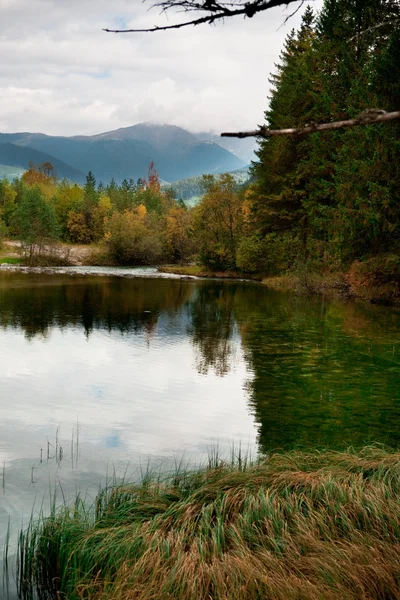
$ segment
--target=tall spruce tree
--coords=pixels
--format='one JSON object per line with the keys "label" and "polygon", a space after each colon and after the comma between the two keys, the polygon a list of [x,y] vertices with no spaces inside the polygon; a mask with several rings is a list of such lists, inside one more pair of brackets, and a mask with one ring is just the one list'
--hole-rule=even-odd
{"label": "tall spruce tree", "polygon": [[[252,189],[252,236],[261,244],[270,236],[274,235],[274,243],[283,245],[289,238],[298,258],[318,260],[331,267],[344,266],[354,259],[391,249],[399,231],[399,124],[381,124],[323,133],[317,132],[307,137],[272,138],[261,141],[258,153],[259,161],[253,165],[253,175],[256,181]],[[311,122],[322,122],[356,116],[367,108],[399,109],[399,2],[391,0],[326,0],[314,30],[311,10],[307,7],[299,33],[292,32],[286,41],[277,73],[272,79],[273,88],[266,119],[271,128],[301,126]],[[290,262],[290,253],[286,253],[286,263]]]}
{"label": "tall spruce tree", "polygon": [[[261,141],[257,154],[259,161],[252,164],[252,175],[256,179],[251,194],[252,213],[251,218],[255,233],[254,242],[263,244],[265,235],[274,234],[277,240],[289,237],[302,246],[306,245],[307,228],[306,215],[303,205],[305,197],[305,181],[298,177],[296,165],[308,155],[308,140],[288,136],[271,138]],[[313,23],[314,17],[311,8],[307,6],[299,32],[290,32],[285,42],[276,73],[269,80],[272,85],[269,109],[264,113],[268,124],[272,129],[305,125],[312,120],[313,94],[312,42],[314,35]]]}
{"label": "tall spruce tree", "polygon": [[[393,220],[392,209],[385,210],[390,204],[392,176],[386,165],[393,156],[389,147],[394,138],[392,125],[362,127],[311,136],[310,158],[303,167],[308,167],[316,161],[325,166],[319,179],[311,169],[307,198],[307,213],[313,212],[314,219],[310,219],[314,240],[324,240],[321,249],[323,258],[330,264],[339,265],[372,252],[378,252],[385,244],[385,234],[391,229]],[[326,0],[317,24],[317,35],[314,41],[315,61],[322,94],[315,97],[318,120],[324,120],[354,117],[367,108],[386,108],[387,104],[381,100],[372,85],[376,72],[377,60],[388,41],[388,32],[392,29],[399,16],[399,4],[390,0]]]}

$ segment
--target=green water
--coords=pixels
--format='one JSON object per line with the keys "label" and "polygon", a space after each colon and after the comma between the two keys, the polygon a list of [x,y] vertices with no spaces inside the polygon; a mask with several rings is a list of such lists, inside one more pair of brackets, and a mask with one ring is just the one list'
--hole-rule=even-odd
{"label": "green water", "polygon": [[349,445],[359,446],[371,442],[378,442],[397,447],[400,439],[400,313],[386,308],[290,295],[267,293],[258,295],[258,291],[252,290],[250,294],[238,295],[238,319],[244,326],[243,342],[249,366],[255,376],[249,386],[251,404],[259,427],[259,442],[264,451],[279,446],[285,449],[296,446],[342,448]]}

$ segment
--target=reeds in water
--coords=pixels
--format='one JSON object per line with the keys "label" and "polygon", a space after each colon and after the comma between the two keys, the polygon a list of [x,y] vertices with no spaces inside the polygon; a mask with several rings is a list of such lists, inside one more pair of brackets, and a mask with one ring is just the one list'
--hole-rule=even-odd
{"label": "reeds in water", "polygon": [[167,478],[146,477],[141,484],[111,486],[100,493],[94,506],[88,508],[79,499],[71,509],[54,509],[49,517],[32,523],[20,538],[19,584],[22,598],[55,598],[103,600],[158,600],[162,599],[197,600],[308,600],[399,599],[400,593],[400,453],[386,451],[378,447],[369,447],[360,451],[275,454],[263,461],[251,464],[241,459],[240,465],[213,460],[208,467],[191,473],[180,470]]}

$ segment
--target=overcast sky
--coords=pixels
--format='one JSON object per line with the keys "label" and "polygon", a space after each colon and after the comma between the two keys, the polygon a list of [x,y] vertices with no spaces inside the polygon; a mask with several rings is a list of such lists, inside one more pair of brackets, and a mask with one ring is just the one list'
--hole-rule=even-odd
{"label": "overcast sky", "polygon": [[[292,27],[297,27],[300,21],[300,13],[291,18],[288,24],[283,25],[286,16],[294,10],[297,4],[266,11],[250,19],[234,18],[215,26],[202,26],[167,32],[117,35],[103,32],[102,27],[140,27],[164,24],[166,20],[156,9],[148,11],[153,1],[129,0],[0,0],[0,132],[38,131],[53,135],[93,134],[146,121],[173,124],[195,131],[219,131],[252,128],[262,122],[267,103],[269,73],[274,70],[284,39]],[[321,0],[309,3],[320,8]]]}

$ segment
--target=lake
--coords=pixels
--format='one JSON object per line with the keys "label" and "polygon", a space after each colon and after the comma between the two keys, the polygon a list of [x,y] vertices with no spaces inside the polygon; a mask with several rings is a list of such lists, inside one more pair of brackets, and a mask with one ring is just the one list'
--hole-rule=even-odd
{"label": "lake", "polygon": [[359,446],[372,441],[398,447],[400,436],[400,312],[395,309],[272,291],[257,283],[155,277],[155,269],[61,269],[55,273],[26,273],[0,268],[0,548],[4,543],[9,521],[13,537],[24,522],[49,504],[54,494],[68,502],[78,491],[90,501],[100,486],[115,477],[135,478],[148,469],[171,469],[179,465],[204,462],[211,452],[226,456],[249,453],[253,456],[278,449]]}

